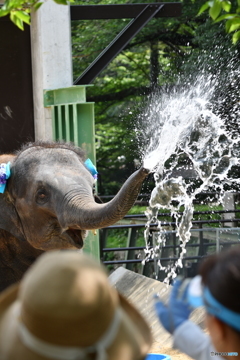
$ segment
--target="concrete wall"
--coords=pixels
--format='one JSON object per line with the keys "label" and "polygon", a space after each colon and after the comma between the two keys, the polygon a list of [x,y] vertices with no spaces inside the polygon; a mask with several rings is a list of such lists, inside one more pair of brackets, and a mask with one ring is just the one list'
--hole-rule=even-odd
{"label": "concrete wall", "polygon": [[55,89],[72,86],[72,58],[71,39],[70,16],[70,7],[66,5],[57,5],[54,1],[49,0],[42,5],[39,10],[32,14],[31,19],[31,37],[32,59],[33,87],[34,111],[35,135],[35,139],[52,140],[52,125],[50,108],[44,108],[43,103],[43,90]]}

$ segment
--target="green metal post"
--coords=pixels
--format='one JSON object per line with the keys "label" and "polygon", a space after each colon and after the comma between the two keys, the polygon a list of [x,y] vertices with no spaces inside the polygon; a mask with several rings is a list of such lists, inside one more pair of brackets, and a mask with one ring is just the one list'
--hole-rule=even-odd
{"label": "green metal post", "polygon": [[[44,107],[51,107],[52,111],[53,140],[64,140],[68,142],[72,142],[83,149],[94,164],[96,165],[95,138],[94,106],[94,103],[86,102],[86,85],[74,86],[68,88],[49,90],[44,90]],[[90,230],[87,237],[85,240],[84,251],[90,254],[100,260],[99,239],[99,233],[97,231],[95,236]]]}

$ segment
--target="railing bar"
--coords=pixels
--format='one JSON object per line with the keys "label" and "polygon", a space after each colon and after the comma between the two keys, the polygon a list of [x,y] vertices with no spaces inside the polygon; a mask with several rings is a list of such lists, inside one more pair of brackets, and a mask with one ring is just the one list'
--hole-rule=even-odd
{"label": "railing bar", "polygon": [[[215,194],[219,195],[218,194],[217,192],[202,192],[198,194],[197,195],[197,196],[202,195],[211,195],[209,194],[215,195],[213,194],[217,195]],[[148,193],[149,194],[143,193],[141,193],[137,196],[140,197],[149,197],[150,199],[150,194]],[[116,195],[101,195],[101,198],[108,198],[113,197]],[[239,195],[240,193],[240,192],[236,191],[237,192],[233,192],[230,194]]]}
{"label": "railing bar", "polygon": [[[213,215],[216,214],[233,213],[239,213],[240,211],[240,210],[219,210],[215,211],[199,211],[193,212],[193,215],[201,215],[209,214]],[[135,214],[130,215],[125,215],[124,218],[145,218],[147,217],[143,214]],[[158,217],[165,216],[171,216],[171,213],[160,213],[159,212]],[[183,215],[183,212],[178,212],[178,215]]]}
{"label": "railing bar", "polygon": [[[236,222],[240,222],[240,218],[232,218],[234,219],[229,219],[211,220],[200,220],[192,221],[192,224],[208,224],[219,223]],[[113,225],[106,228],[110,229],[114,229],[129,228],[133,227],[138,228],[143,228],[147,225],[145,224],[126,224],[124,225]],[[161,226],[172,226],[177,224],[174,222],[161,222]],[[151,225],[150,223],[150,228],[153,227],[158,227],[158,223],[152,223]]]}
{"label": "railing bar", "polygon": [[[143,246],[141,247],[132,247],[114,248],[103,248],[102,250],[103,252],[120,251],[125,251],[132,250],[136,251],[139,250],[143,250],[147,248]],[[195,243],[197,244],[186,244],[186,247],[199,247],[200,245],[200,243]],[[212,246],[216,246],[216,243],[214,242],[210,243],[203,243],[204,246],[208,247]],[[235,241],[231,242],[227,241],[227,244],[228,245],[240,244],[240,241]],[[169,248],[174,248],[174,247],[174,245],[166,245],[165,244],[164,249]],[[226,243],[226,242],[221,242],[218,244],[223,245],[225,245]],[[176,245],[175,247],[178,248],[182,247],[180,245]],[[148,248],[151,249],[154,247],[150,246]]]}
{"label": "railing bar", "polygon": [[[107,261],[102,262],[106,265],[117,264],[134,263],[142,263],[144,260],[147,264],[147,262],[152,262],[155,260],[153,259],[147,259],[149,260],[143,259],[134,259],[130,260],[126,260],[108,261]],[[207,256],[193,256],[191,257],[186,257],[182,259],[182,261],[189,260],[194,260],[201,259]],[[166,261],[175,261],[179,259],[176,257],[172,257],[170,258],[158,258],[161,262]]]}

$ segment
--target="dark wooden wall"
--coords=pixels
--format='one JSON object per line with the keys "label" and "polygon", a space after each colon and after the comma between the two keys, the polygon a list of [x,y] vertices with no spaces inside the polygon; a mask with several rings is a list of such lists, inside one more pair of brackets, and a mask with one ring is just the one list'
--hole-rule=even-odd
{"label": "dark wooden wall", "polygon": [[17,28],[6,16],[0,19],[0,153],[8,153],[18,149],[25,142],[34,140],[34,128],[33,105],[31,57],[30,36],[30,28],[26,24],[24,32]]}

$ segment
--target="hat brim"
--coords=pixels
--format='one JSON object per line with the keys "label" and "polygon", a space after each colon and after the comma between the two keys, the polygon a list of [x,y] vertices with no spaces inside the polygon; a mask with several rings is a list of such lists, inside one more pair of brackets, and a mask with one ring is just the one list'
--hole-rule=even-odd
{"label": "hat brim", "polygon": [[[145,358],[152,342],[151,332],[147,323],[137,310],[119,293],[119,304],[122,311],[122,317],[118,332],[113,342],[107,350],[108,360],[141,360]],[[0,360],[48,360],[48,358],[35,353],[23,344],[18,335],[17,326],[19,320],[21,304],[17,297],[19,288],[19,284],[12,286],[0,294]]]}

